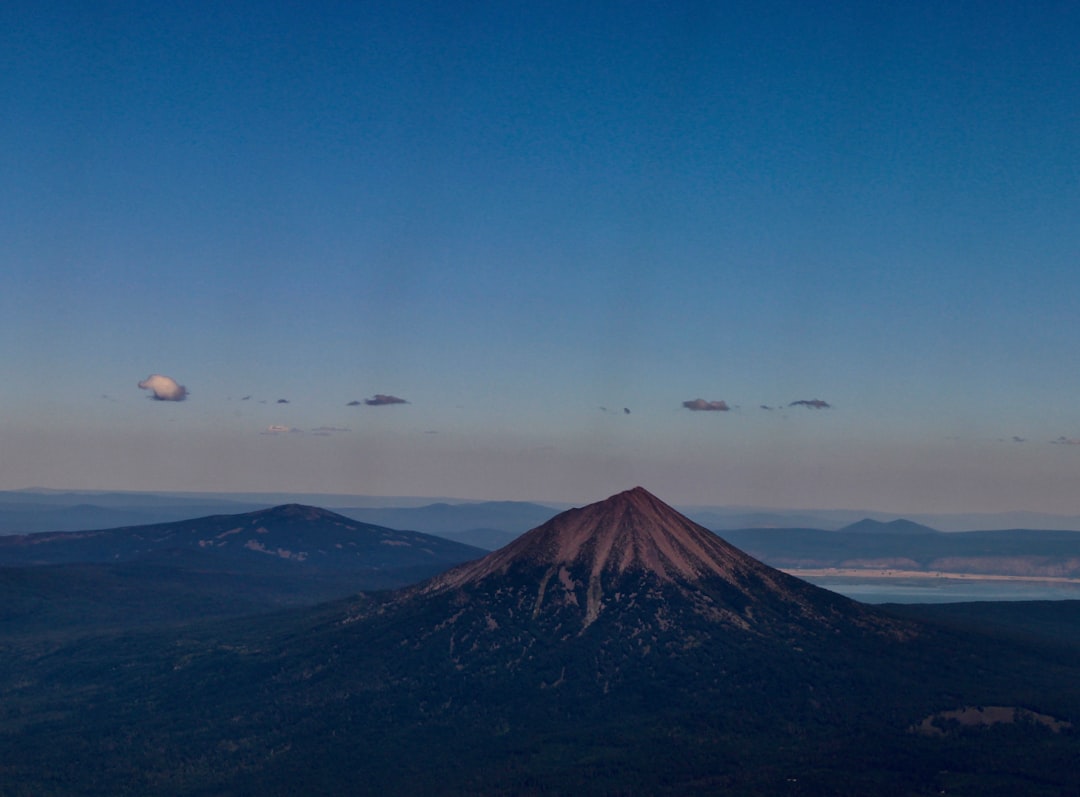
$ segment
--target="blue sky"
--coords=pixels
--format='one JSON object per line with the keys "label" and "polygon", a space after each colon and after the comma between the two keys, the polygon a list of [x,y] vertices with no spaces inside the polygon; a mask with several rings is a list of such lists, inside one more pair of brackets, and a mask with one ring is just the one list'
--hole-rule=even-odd
{"label": "blue sky", "polygon": [[[1080,223],[1080,8],[1060,3],[791,4],[743,4],[274,4],[7,3],[0,12],[0,270],[0,490],[38,485],[59,488],[304,491],[587,502],[640,483],[670,502],[923,511],[1080,510],[1080,368]],[[156,373],[187,386],[186,401],[156,401],[137,384]],[[700,398],[730,409],[698,412],[683,405]],[[408,403],[364,404],[378,394]]]}

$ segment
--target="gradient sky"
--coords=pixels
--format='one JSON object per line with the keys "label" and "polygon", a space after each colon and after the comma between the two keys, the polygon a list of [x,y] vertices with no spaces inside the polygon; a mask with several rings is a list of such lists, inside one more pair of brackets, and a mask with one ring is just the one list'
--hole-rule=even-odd
{"label": "gradient sky", "polygon": [[[641,484],[668,502],[923,512],[1025,509],[1080,513],[1080,6],[1070,3],[532,3],[14,3],[0,6],[0,490],[37,486],[92,489],[309,491],[582,502]],[[154,401],[138,382],[165,374],[188,388],[186,401]],[[687,409],[698,398],[728,410]],[[364,403],[382,394],[408,403]]]}

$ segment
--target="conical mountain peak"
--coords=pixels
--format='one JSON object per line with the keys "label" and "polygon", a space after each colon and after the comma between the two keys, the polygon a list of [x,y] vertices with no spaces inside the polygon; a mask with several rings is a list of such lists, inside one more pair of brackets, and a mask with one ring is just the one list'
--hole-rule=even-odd
{"label": "conical mountain peak", "polygon": [[587,578],[595,578],[601,575],[647,574],[662,582],[686,582],[714,576],[729,578],[737,571],[762,565],[672,508],[640,486],[595,503],[564,512],[487,557],[455,569],[436,580],[438,587],[458,587],[521,567],[566,568]]}
{"label": "conical mountain peak", "polygon": [[666,628],[680,612],[680,623],[691,622],[690,617],[704,618],[707,623],[744,629],[804,625],[809,629],[833,628],[846,623],[878,625],[855,603],[769,567],[673,509],[640,486],[593,504],[563,512],[501,549],[481,559],[458,566],[406,592],[406,600],[454,594],[455,606],[472,605],[478,625],[527,612],[536,622],[546,617],[560,628],[588,628],[603,615],[623,629]]}

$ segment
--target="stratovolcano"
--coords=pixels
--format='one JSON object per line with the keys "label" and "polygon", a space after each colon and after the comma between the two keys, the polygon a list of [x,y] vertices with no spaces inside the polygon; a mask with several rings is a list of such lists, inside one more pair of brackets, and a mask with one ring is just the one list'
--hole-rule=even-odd
{"label": "stratovolcano", "polygon": [[[503,604],[528,611],[535,622],[550,615],[585,629],[603,615],[622,623],[629,612],[639,625],[683,625],[688,618],[677,620],[672,612],[683,611],[720,626],[763,631],[778,624],[815,633],[827,628],[857,627],[870,632],[906,633],[900,624],[842,596],[816,587],[761,563],[670,507],[640,486],[602,501],[562,513],[487,557],[458,566],[407,592],[408,600],[457,593],[475,602]],[[653,617],[643,608],[649,604]]]}

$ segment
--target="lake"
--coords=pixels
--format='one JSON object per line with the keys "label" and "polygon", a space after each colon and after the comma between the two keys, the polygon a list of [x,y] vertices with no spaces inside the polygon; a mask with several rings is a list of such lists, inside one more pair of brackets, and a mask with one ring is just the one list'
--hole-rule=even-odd
{"label": "lake", "polygon": [[1080,584],[1054,582],[951,579],[943,578],[862,578],[855,576],[815,576],[802,578],[806,581],[865,603],[937,603],[983,601],[1060,600],[1080,600]]}

